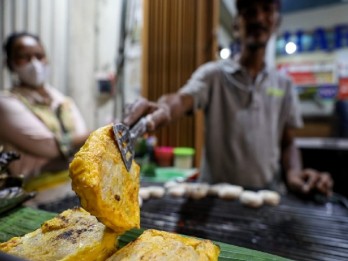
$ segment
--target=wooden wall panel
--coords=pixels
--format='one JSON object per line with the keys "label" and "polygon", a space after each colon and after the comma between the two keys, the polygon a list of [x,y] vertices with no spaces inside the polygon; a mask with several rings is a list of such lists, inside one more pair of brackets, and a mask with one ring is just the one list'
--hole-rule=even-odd
{"label": "wooden wall panel", "polygon": [[[143,52],[142,76],[143,96],[151,100],[156,100],[163,94],[175,92],[186,83],[195,69],[200,65],[215,58],[217,47],[215,33],[218,20],[219,0],[213,0],[209,1],[203,0],[144,0],[144,7]],[[159,139],[159,145],[175,146],[186,146],[195,147],[197,151],[196,164],[198,165],[198,159],[201,152],[203,137],[203,119],[202,114],[198,114],[193,117],[186,117],[171,125],[158,131],[156,134]]]}

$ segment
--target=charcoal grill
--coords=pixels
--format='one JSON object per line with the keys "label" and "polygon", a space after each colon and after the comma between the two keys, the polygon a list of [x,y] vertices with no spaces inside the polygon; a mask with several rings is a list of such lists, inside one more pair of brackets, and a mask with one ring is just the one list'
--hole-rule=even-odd
{"label": "charcoal grill", "polygon": [[[202,200],[193,200],[185,198],[174,198],[167,196],[161,199],[152,199],[145,201],[141,210],[141,227],[159,229],[205,238],[269,253],[288,258],[301,261],[314,260],[333,261],[348,260],[348,210],[341,205],[332,203],[320,204],[310,200],[306,200],[290,195],[282,197],[281,205],[275,207],[269,206],[264,206],[258,209],[251,209],[243,206],[237,201],[227,201],[213,197],[209,197]],[[79,204],[77,198],[70,198],[48,205],[41,205],[40,208],[47,210],[59,212]]]}
{"label": "charcoal grill", "polygon": [[203,200],[194,200],[183,198],[175,199],[168,196],[162,199],[151,199],[143,205],[141,213],[141,225],[145,228],[151,227],[209,239],[270,253],[297,260],[348,260],[348,210],[336,204],[329,203],[322,205],[300,199],[290,195],[283,198],[281,204],[276,207],[267,206],[257,209],[251,209],[243,206],[237,201],[227,201],[213,197],[209,197]]}

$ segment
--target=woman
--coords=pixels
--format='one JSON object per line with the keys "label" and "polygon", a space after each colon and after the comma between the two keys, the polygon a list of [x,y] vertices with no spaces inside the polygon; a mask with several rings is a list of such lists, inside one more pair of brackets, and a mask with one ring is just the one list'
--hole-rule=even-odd
{"label": "woman", "polygon": [[89,134],[84,121],[74,102],[47,83],[48,75],[48,62],[44,48],[37,36],[24,32],[11,34],[4,44],[7,66],[13,77],[13,85],[11,89],[0,94],[0,144],[4,145],[6,151],[14,151],[20,154],[20,159],[11,163],[9,167],[10,175],[22,175],[29,177],[37,175],[44,171],[52,171],[67,168],[69,158],[85,141]]}

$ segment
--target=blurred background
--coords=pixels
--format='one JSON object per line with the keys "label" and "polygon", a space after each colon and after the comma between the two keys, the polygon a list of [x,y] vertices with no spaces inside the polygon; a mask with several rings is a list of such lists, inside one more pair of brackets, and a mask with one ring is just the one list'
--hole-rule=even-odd
{"label": "blurred background", "polygon": [[[176,1],[107,0],[100,1],[88,0],[0,0],[0,39],[1,43],[12,32],[25,30],[39,35],[46,48],[50,63],[51,75],[50,82],[57,88],[74,99],[82,112],[89,128],[93,129],[105,125],[115,118],[120,120],[123,106],[141,96],[155,100],[165,93],[175,91],[186,82],[190,75],[200,64],[213,59],[225,59],[238,50],[238,31],[233,29],[232,22],[235,16],[234,0],[192,1],[174,0]],[[297,143],[304,152],[305,164],[324,165],[317,167],[335,172],[346,172],[344,161],[348,148],[348,144],[345,139],[348,134],[348,121],[346,100],[348,96],[348,28],[347,16],[348,6],[346,0],[317,0],[297,1],[283,0],[282,5],[282,23],[278,32],[271,41],[268,47],[267,61],[287,73],[292,77],[300,96],[305,125],[297,134]],[[203,117],[199,114],[192,118],[184,119],[156,133],[158,145],[176,147],[181,146],[195,148],[196,154],[194,165],[198,167],[202,143],[202,131]],[[1,62],[0,89],[4,90],[10,86],[10,75]]]}
{"label": "blurred background", "polygon": [[[0,38],[1,42],[12,32],[25,30],[39,35],[45,45],[50,62],[52,84],[65,93],[72,96],[83,110],[83,114],[90,128],[96,128],[106,123],[115,116],[120,117],[120,105],[132,101],[141,94],[146,95],[146,85],[142,80],[142,58],[151,52],[150,48],[161,44],[168,46],[180,45],[180,37],[185,35],[184,31],[178,31],[177,36],[161,36],[146,43],[142,36],[144,29],[144,20],[147,25],[153,20],[152,30],[163,31],[170,26],[183,28],[192,21],[188,20],[189,9],[186,14],[182,11],[185,4],[175,1],[171,5],[178,13],[166,18],[147,16],[144,12],[154,14],[162,8],[161,13],[171,6],[154,1],[145,1],[145,7],[140,0],[123,1],[63,0],[0,0],[1,20]],[[348,73],[347,56],[347,21],[346,17],[347,5],[345,0],[297,1],[284,0],[282,4],[282,24],[269,49],[268,62],[289,73],[298,87],[302,101],[303,113],[308,119],[308,125],[302,130],[301,135],[310,136],[332,136],[332,130],[327,118],[333,115],[335,101],[345,99],[347,94],[347,77]],[[192,30],[204,30],[209,33],[201,39],[195,40],[193,44],[198,45],[199,41],[207,42],[208,37],[216,43],[208,43],[204,48],[216,48],[216,56],[220,50],[222,57],[227,58],[230,52],[237,51],[236,35],[232,29],[232,22],[235,15],[234,0],[212,1],[214,7],[210,9],[198,8],[201,1],[192,1],[187,5],[192,14],[206,15],[212,22],[207,29],[204,23],[197,24]],[[9,75],[1,63],[0,90],[10,87]],[[117,90],[115,80],[118,64],[124,58],[123,82]],[[189,60],[190,51],[182,47],[179,51]],[[167,25],[156,23],[155,19],[167,19]],[[166,51],[168,55],[171,50],[162,50],[157,49],[158,53]],[[145,27],[145,33],[152,34]]]}
{"label": "blurred background", "polygon": [[[174,198],[170,196],[145,200],[141,210],[141,227],[161,229],[223,242],[299,260],[347,260],[348,252],[347,228],[348,190],[348,67],[348,0],[282,0],[282,22],[278,31],[272,38],[267,48],[267,62],[290,76],[299,95],[304,124],[303,128],[296,131],[296,144],[301,149],[303,166],[330,172],[334,180],[334,196],[327,199],[314,194],[312,198],[298,198],[291,195],[282,195],[282,202],[278,207],[268,206],[258,209],[250,209],[235,202],[212,197],[196,200],[186,197]],[[13,0],[0,0],[0,43],[13,32],[27,31],[39,35],[47,53],[51,73],[49,82],[63,93],[73,98],[91,131],[115,120],[121,120],[123,107],[141,96],[154,100],[167,93],[177,91],[189,78],[194,70],[200,65],[211,60],[226,59],[239,52],[238,28],[233,25],[236,14],[234,0]],[[199,112],[192,117],[186,117],[137,141],[135,154],[137,163],[141,164],[141,187],[157,185],[164,186],[164,182],[192,182],[197,178],[203,144],[203,115]],[[69,174],[66,170],[58,173],[44,173],[23,186],[28,192],[36,190],[37,194],[23,194],[23,190],[9,191],[14,200],[11,208],[30,198],[26,203],[27,208],[19,208],[10,215],[0,220],[0,242],[5,241],[13,236],[22,235],[39,227],[42,222],[48,219],[47,212],[36,212],[31,207],[57,213],[80,203],[71,186]],[[3,50],[0,54],[0,92],[11,87],[11,77],[5,67]],[[237,252],[246,260],[252,260],[249,256],[249,250],[242,252],[238,247]],[[279,260],[267,256],[258,258],[264,260]],[[10,160],[15,159],[15,155],[9,155]],[[7,128],[0,122],[0,128]]]}
{"label": "blurred background", "polygon": [[[76,100],[90,128],[96,128],[106,123],[115,115],[119,117],[119,105],[132,101],[141,94],[145,86],[142,82],[142,54],[148,55],[151,47],[144,45],[142,38],[144,19],[146,24],[152,19],[148,16],[144,17],[144,7],[141,0],[124,1],[120,0],[88,1],[76,0],[71,1],[65,0],[0,0],[1,24],[0,39],[2,43],[7,35],[15,31],[28,31],[39,35],[46,48],[50,62],[52,84]],[[347,5],[345,0],[297,1],[284,0],[282,4],[282,23],[279,31],[269,49],[268,61],[289,73],[298,87],[301,96],[304,117],[328,117],[333,115],[334,104],[337,99],[345,99],[348,73],[347,57],[348,33],[346,18]],[[210,17],[213,21],[209,28],[203,29],[203,23],[197,25],[197,30],[210,30],[214,35],[215,46],[211,44],[226,59],[231,51],[236,51],[236,35],[232,29],[232,22],[235,15],[234,1],[228,0],[213,1],[214,9],[198,9],[201,1],[191,1],[192,12]],[[309,124],[303,131],[302,135],[325,136],[332,135],[330,127],[323,118],[312,131]],[[121,55],[124,55],[124,77],[121,90],[115,88],[115,79],[117,67]],[[168,26],[176,27],[191,22],[186,16],[190,10],[168,19]],[[0,88],[5,89],[10,86],[8,73],[1,63]],[[157,1],[145,1],[145,7],[163,9],[170,8],[169,4],[161,4]],[[185,4],[173,1],[172,7],[180,13]],[[164,35],[157,43],[169,46]],[[179,34],[185,35],[180,31],[176,39],[167,36],[168,40],[180,41]],[[160,28],[160,24],[155,24],[158,31],[166,29]],[[148,43],[154,47],[156,38]],[[171,25],[169,19],[178,23]],[[107,80],[111,80],[108,87]],[[148,10],[149,13],[157,10]],[[188,51],[182,48],[181,52]]]}

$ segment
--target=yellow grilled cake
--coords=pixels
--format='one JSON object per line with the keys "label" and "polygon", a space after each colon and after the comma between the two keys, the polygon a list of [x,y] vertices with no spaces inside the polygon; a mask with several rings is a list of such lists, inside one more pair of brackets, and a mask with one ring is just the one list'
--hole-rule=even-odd
{"label": "yellow grilled cake", "polygon": [[33,261],[54,261],[58,260],[63,261],[103,261],[116,251],[116,242],[117,234],[112,230],[107,228],[93,216],[81,208],[77,208],[64,211],[56,217],[43,223],[40,228],[22,237],[15,237],[6,242],[0,244],[0,251]]}
{"label": "yellow grilled cake", "polygon": [[203,261],[210,261],[217,260],[221,249],[208,240],[202,240],[190,237],[184,237],[177,234],[151,229],[145,231],[141,236],[118,251],[106,260],[109,261],[152,261]]}
{"label": "yellow grilled cake", "polygon": [[140,167],[133,161],[129,173],[124,164],[113,133],[112,124],[98,129],[91,134],[80,150],[76,153],[74,158],[70,165],[69,170],[72,181],[72,187],[79,197],[81,202],[82,207],[95,216],[104,224],[118,233],[121,233],[132,228],[139,228],[140,224],[140,211],[138,199]]}

